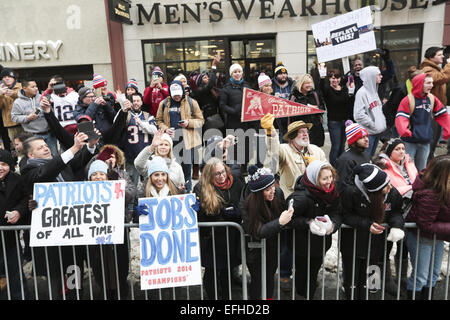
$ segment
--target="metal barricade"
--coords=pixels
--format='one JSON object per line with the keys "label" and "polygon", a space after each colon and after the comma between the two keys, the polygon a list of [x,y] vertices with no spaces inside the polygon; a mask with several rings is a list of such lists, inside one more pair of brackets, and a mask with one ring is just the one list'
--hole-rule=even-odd
{"label": "metal barricade", "polygon": [[[37,300],[71,299],[75,300],[90,299],[126,299],[137,300],[146,299],[202,300],[220,298],[217,274],[215,234],[218,228],[224,228],[227,240],[226,248],[227,254],[227,297],[221,297],[232,300],[247,300],[247,245],[242,225],[230,222],[198,222],[199,228],[211,228],[211,232],[214,284],[214,295],[205,297],[205,285],[141,291],[138,287],[139,271],[131,264],[136,258],[136,253],[132,257],[132,246],[131,232],[137,232],[138,224],[125,224],[127,242],[122,245],[107,245],[60,247],[31,248],[31,271],[24,272],[20,232],[29,230],[30,226],[0,226],[0,280],[0,299],[33,299]],[[306,295],[301,299],[339,300],[345,298],[352,300],[358,299],[355,290],[355,281],[359,278],[354,266],[357,261],[356,248],[356,237],[354,237],[350,286],[351,290],[344,295],[342,288],[344,272],[341,250],[342,229],[351,229],[354,235],[361,232],[343,224],[333,237],[332,244],[333,249],[326,252],[325,237],[322,246],[322,265],[317,274],[317,289],[321,289],[313,297],[309,296],[311,275],[311,247],[307,247],[306,286]],[[376,288],[369,287],[373,274],[368,273],[370,259],[366,259],[364,288],[366,300],[399,300],[404,297],[400,277],[402,270],[409,266],[402,264],[404,238],[396,243],[400,256],[396,271],[396,281],[397,291],[395,295],[390,294],[386,295],[386,277],[390,252],[384,249],[382,266],[380,266]],[[277,237],[278,252],[276,266],[273,299],[290,300],[298,299],[296,284],[299,270],[296,264],[296,230],[293,230],[291,279],[293,284],[289,291],[282,291],[280,275],[281,263],[280,259],[281,237]],[[447,258],[445,281],[440,281],[436,286],[439,290],[433,295],[432,289],[426,292],[427,297],[416,297],[416,285],[419,250],[416,250],[414,257],[409,256],[410,267],[413,271],[409,276],[413,284],[412,299],[448,299],[450,252],[445,254]],[[232,284],[232,267],[230,263],[230,245],[228,241],[230,228],[234,228],[239,234],[240,257],[242,280],[241,287]],[[259,247],[261,251],[261,279],[250,279],[250,281],[261,281],[261,299],[268,299],[266,277],[267,239],[262,239]],[[414,223],[405,223],[405,230],[416,237],[416,247],[421,240],[420,232]],[[432,240],[427,240],[431,247],[431,262],[430,270],[434,269],[434,261],[437,243],[435,235]],[[45,277],[36,273],[36,260],[45,261]],[[328,272],[325,267],[325,262],[328,257],[334,261],[333,270]],[[370,234],[367,252],[368,258],[373,248]],[[434,282],[430,276],[427,282],[430,288]],[[85,264],[86,268],[79,268],[76,266]],[[86,252],[81,257],[80,261],[80,250]],[[384,241],[385,248],[387,243],[386,235]],[[308,242],[311,235],[308,230]]]}

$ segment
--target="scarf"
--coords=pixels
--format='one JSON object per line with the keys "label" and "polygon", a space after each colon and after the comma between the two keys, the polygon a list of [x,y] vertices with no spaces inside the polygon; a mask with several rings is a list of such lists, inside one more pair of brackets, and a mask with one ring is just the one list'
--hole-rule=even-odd
{"label": "scarf", "polygon": [[231,175],[226,178],[226,180],[221,184],[217,184],[219,183],[214,182],[214,185],[221,190],[229,190],[231,187],[233,183],[233,176]]}
{"label": "scarf", "polygon": [[167,184],[165,184],[162,189],[158,192],[154,186],[152,184],[150,187],[150,192],[153,197],[161,197],[168,196],[170,194],[170,190]]}
{"label": "scarf", "polygon": [[[44,165],[53,160],[51,159],[38,159],[32,158],[34,159],[27,159],[27,164],[28,164],[39,167],[40,166]],[[56,177],[57,182],[63,182],[65,181],[60,172]]]}
{"label": "scarf", "polygon": [[243,82],[243,77],[242,79],[238,81],[234,80],[234,78],[232,77],[230,77],[230,82],[237,85],[241,85]]}
{"label": "scarf", "polygon": [[332,184],[330,188],[325,190],[325,189],[320,188],[313,184],[308,178],[306,174],[304,174],[302,180],[304,186],[316,197],[322,200],[328,204],[332,203],[335,199],[337,199],[339,195],[334,183],[334,181]]}

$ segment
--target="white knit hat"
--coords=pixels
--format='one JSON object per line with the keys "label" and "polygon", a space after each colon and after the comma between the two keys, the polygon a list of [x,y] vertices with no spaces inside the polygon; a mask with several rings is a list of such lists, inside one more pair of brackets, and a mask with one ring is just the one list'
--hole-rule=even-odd
{"label": "white knit hat", "polygon": [[236,64],[231,65],[229,70],[230,72],[230,77],[236,69],[240,69],[242,73],[243,71],[243,69],[241,65],[236,63]]}
{"label": "white knit hat", "polygon": [[259,88],[261,88],[266,85],[269,84],[270,84],[271,86],[272,82],[269,76],[268,76],[264,73],[260,73],[259,77],[258,78],[258,84]]}

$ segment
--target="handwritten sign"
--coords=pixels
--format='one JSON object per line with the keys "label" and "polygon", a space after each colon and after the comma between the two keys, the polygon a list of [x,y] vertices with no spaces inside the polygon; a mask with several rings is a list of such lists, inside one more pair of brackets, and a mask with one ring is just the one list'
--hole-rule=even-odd
{"label": "handwritten sign", "polygon": [[35,183],[33,199],[37,202],[37,208],[33,210],[30,235],[30,247],[43,246],[90,245],[101,244],[121,244],[124,240],[125,180],[115,181],[90,181],[47,183]]}
{"label": "handwritten sign", "polygon": [[244,88],[242,104],[241,122],[254,121],[261,119],[265,114],[270,113],[276,118],[288,117],[302,115],[323,113],[324,111],[313,106],[305,105],[288,100],[280,98],[267,94],[247,88]]}
{"label": "handwritten sign", "polygon": [[202,284],[199,241],[197,218],[195,210],[191,207],[196,201],[195,194],[185,194],[183,195],[171,196],[156,198],[139,198],[139,205],[145,207],[146,214],[139,216],[141,253],[140,254],[141,288],[143,290],[183,286],[198,285]]}
{"label": "handwritten sign", "polygon": [[315,24],[311,26],[313,33],[318,61],[320,63],[329,61],[361,53],[375,50],[376,46],[375,35],[373,30],[373,26],[370,6],[362,8]]}

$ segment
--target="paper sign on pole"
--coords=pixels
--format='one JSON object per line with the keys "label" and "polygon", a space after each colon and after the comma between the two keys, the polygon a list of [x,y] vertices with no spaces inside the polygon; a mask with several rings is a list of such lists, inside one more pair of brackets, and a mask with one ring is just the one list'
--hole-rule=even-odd
{"label": "paper sign on pole", "polygon": [[301,115],[316,114],[324,113],[324,111],[313,106],[305,105],[288,100],[280,98],[267,94],[247,88],[244,88],[243,95],[241,117],[241,122],[254,121],[261,119],[265,114],[270,113],[276,118],[289,117]]}
{"label": "paper sign on pole", "polygon": [[124,240],[125,183],[125,179],[115,181],[91,181],[44,183],[35,183],[33,198],[37,203],[37,208],[33,210],[30,235],[30,247],[43,246],[94,245],[99,244],[122,244]]}
{"label": "paper sign on pole", "polygon": [[330,61],[349,56],[365,52],[376,50],[376,43],[372,19],[370,6],[368,6],[327,20],[311,25],[316,48],[318,63]]}
{"label": "paper sign on pole", "polygon": [[139,218],[140,240],[140,254],[141,290],[183,286],[202,285],[202,280],[199,237],[196,211],[191,207],[197,201],[194,193],[156,198],[139,198],[139,205],[148,214],[141,214]]}

